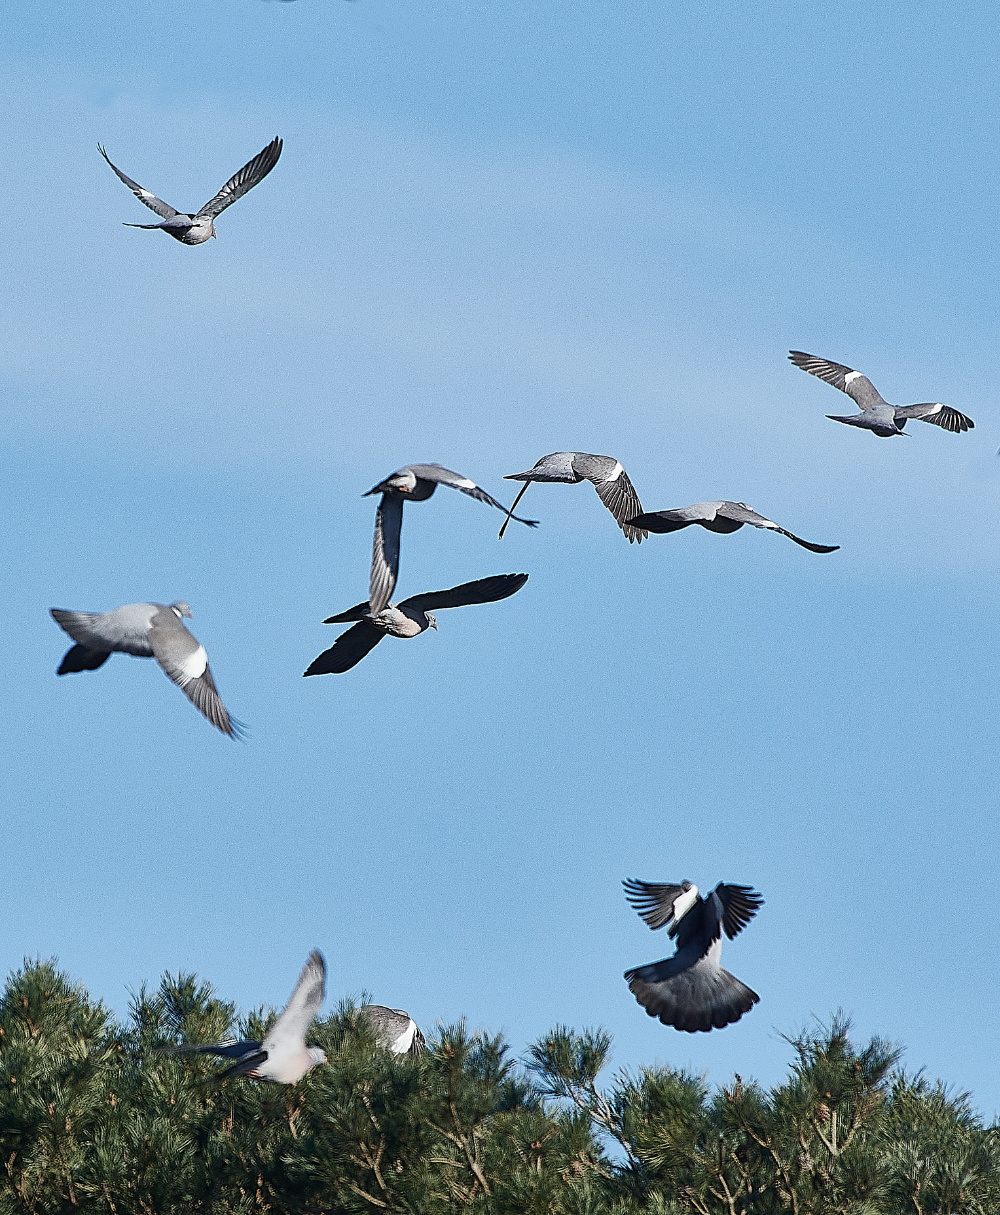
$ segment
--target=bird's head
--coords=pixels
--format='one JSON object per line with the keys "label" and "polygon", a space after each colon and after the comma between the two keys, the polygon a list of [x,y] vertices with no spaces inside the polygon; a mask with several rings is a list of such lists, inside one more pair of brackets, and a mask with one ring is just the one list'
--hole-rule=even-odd
{"label": "bird's head", "polygon": [[181,617],[193,618],[193,613],[188,603],[184,601],[176,601],[169,606]]}
{"label": "bird's head", "polygon": [[412,472],[400,470],[377,484],[363,496],[393,492],[407,494],[412,493],[416,485],[417,478]]}
{"label": "bird's head", "polygon": [[307,1048],[307,1052],[312,1060],[314,1066],[325,1064],[328,1062],[326,1052],[320,1047],[313,1046]]}
{"label": "bird's head", "polygon": [[435,615],[431,612],[427,612],[425,613],[429,628],[430,627],[437,631],[438,627]]}

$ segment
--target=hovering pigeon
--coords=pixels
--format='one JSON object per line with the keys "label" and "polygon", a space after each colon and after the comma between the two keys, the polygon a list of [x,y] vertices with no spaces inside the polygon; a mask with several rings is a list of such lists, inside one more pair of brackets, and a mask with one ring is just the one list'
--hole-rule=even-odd
{"label": "hovering pigeon", "polygon": [[218,729],[231,738],[240,737],[245,727],[229,715],[220,698],[209,665],[206,651],[182,623],[182,617],[193,617],[187,602],[177,601],[168,606],[156,603],[130,604],[102,614],[56,609],[50,609],[52,617],[77,643],[65,655],[57,671],[57,675],[97,669],[116,651],[140,657],[154,657],[171,680],[180,687],[200,712]]}
{"label": "hovering pigeon", "polygon": [[97,145],[101,154],[123,183],[128,186],[139,200],[161,217],[163,222],[155,224],[127,224],[123,225],[146,229],[160,229],[187,246],[200,244],[215,236],[214,219],[223,211],[260,182],[273,168],[279,159],[283,144],[281,138],[275,138],[231,178],[214,197],[195,214],[179,212],[128,177],[111,162],[103,146]]}
{"label": "hovering pigeon", "polygon": [[377,1005],[363,1005],[358,1011],[363,1015],[379,1045],[395,1054],[407,1054],[416,1057],[426,1048],[425,1038],[410,1015],[403,1010]]}
{"label": "hovering pigeon", "polygon": [[745,524],[775,531],[789,538],[799,545],[813,552],[824,553],[835,551],[841,546],[824,546],[805,541],[756,512],[747,504],[727,501],[700,502],[688,507],[642,514],[628,521],[631,525],[641,527],[655,533],[668,533],[697,523],[712,532],[723,533],[735,532]]}
{"label": "hovering pigeon", "polygon": [[871,430],[881,438],[904,433],[905,422],[912,418],[930,423],[952,432],[963,432],[974,428],[974,422],[959,411],[939,403],[923,403],[906,406],[894,406],[886,402],[866,376],[848,367],[794,349],[788,356],[795,366],[822,379],[850,396],[861,410],[860,414],[846,416],[826,415],[832,420]]}
{"label": "hovering pigeon", "polygon": [[[457,489],[482,502],[492,505],[507,514],[507,508],[469,479],[434,463],[409,465],[397,470],[362,496],[382,494],[376,517],[370,578],[369,604],[375,615],[388,605],[397,581],[403,501],[422,501],[430,498],[439,484]],[[537,520],[517,519],[530,527],[537,527]]]}
{"label": "hovering pigeon", "polygon": [[686,1032],[709,1031],[736,1021],[759,1000],[759,996],[720,966],[722,930],[731,940],[745,927],[764,901],[751,887],[720,883],[703,901],[696,886],[685,880],[679,885],[646,883],[638,880],[625,880],[626,899],[653,930],[669,924],[668,935],[678,941],[673,957],[624,972],[631,991],[650,1016],[656,1016],[665,1024]]}
{"label": "hovering pigeon", "polygon": [[526,482],[518,494],[499,533],[501,539],[511,516],[532,481],[576,484],[585,479],[591,481],[604,504],[612,513],[629,542],[641,541],[648,533],[628,522],[643,511],[641,503],[622,465],[613,457],[576,452],[557,452],[543,457],[528,471],[504,478]]}
{"label": "hovering pigeon", "polygon": [[305,1037],[324,1000],[326,969],[323,957],[318,950],[312,950],[288,1003],[262,1042],[231,1039],[211,1044],[187,1044],[159,1049],[159,1053],[184,1053],[209,1054],[235,1060],[232,1066],[214,1075],[212,1083],[242,1076],[285,1084],[295,1084],[313,1067],[327,1062],[327,1056],[322,1048],[305,1046]]}
{"label": "hovering pigeon", "polygon": [[519,591],[529,578],[527,574],[494,575],[445,590],[412,596],[396,605],[390,604],[377,613],[372,613],[368,601],[361,603],[342,613],[326,619],[325,624],[357,621],[353,628],[340,635],[334,645],[317,657],[303,675],[307,676],[345,672],[353,667],[387,634],[402,638],[414,637],[430,628],[437,629],[434,610],[502,600]]}

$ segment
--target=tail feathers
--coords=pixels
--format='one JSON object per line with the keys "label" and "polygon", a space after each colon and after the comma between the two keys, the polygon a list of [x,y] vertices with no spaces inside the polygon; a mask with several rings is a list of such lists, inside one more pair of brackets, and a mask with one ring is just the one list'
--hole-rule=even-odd
{"label": "tail feathers", "polygon": [[656,981],[657,964],[626,972],[625,977],[633,994],[649,1015],[659,1018],[662,1023],[686,1032],[705,1032],[736,1022],[760,1000],[758,995],[723,968],[696,965],[671,978]]}
{"label": "tail feathers", "polygon": [[414,1033],[412,1041],[407,1053],[411,1056],[416,1057],[420,1055],[426,1048],[426,1041],[419,1027],[415,1027]]}
{"label": "tail feathers", "polygon": [[91,649],[79,644],[70,648],[64,656],[60,665],[57,670],[58,675],[98,669],[110,656],[110,652]]}

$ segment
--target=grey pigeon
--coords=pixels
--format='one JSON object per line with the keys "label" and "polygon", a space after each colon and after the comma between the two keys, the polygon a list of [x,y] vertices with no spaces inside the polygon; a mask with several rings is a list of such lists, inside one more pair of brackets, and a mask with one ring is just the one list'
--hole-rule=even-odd
{"label": "grey pigeon", "polygon": [[758,513],[745,503],[725,501],[700,502],[683,508],[641,514],[629,521],[634,526],[639,526],[655,533],[667,533],[696,524],[716,533],[730,533],[736,531],[746,524],[780,533],[806,549],[820,554],[835,551],[841,546],[827,546],[814,544],[801,539]]}
{"label": "grey pigeon", "polygon": [[345,672],[353,667],[387,635],[402,638],[414,637],[430,628],[437,629],[434,610],[502,600],[519,591],[529,578],[527,574],[494,575],[445,590],[415,595],[395,605],[389,604],[377,613],[372,613],[368,600],[344,612],[326,619],[323,624],[357,622],[354,627],[340,635],[334,645],[316,658],[303,675],[307,676]]}
{"label": "grey pigeon", "polygon": [[218,1043],[192,1044],[158,1048],[158,1053],[184,1054],[209,1054],[235,1060],[232,1066],[214,1075],[211,1080],[217,1082],[241,1076],[287,1084],[295,1083],[314,1067],[327,1062],[325,1051],[315,1046],[306,1046],[305,1037],[323,1002],[325,991],[326,966],[322,954],[314,949],[310,954],[289,1000],[263,1041],[229,1039]]}
{"label": "grey pigeon", "polygon": [[58,609],[50,609],[53,618],[77,643],[65,655],[57,671],[58,675],[99,668],[114,651],[141,657],[154,657],[171,680],[180,687],[200,712],[218,729],[231,738],[241,736],[243,725],[230,716],[220,698],[209,665],[206,651],[182,623],[182,617],[193,617],[187,602],[177,601],[167,606],[157,603],[139,603],[123,606],[106,613],[91,613]]}
{"label": "grey pigeon", "polygon": [[426,1047],[425,1039],[415,1022],[406,1011],[378,1005],[362,1005],[359,1012],[363,1015],[379,1045],[395,1054],[408,1054],[415,1057],[421,1053]]}
{"label": "grey pigeon", "polygon": [[703,900],[696,886],[687,880],[678,885],[648,883],[632,879],[623,881],[628,901],[652,930],[669,924],[668,935],[678,943],[673,957],[624,972],[632,993],[650,1016],[685,1032],[709,1031],[736,1021],[759,1001],[758,995],[720,966],[722,931],[732,940],[752,918],[764,901],[751,887],[721,883]]}
{"label": "grey pigeon", "polygon": [[[372,488],[364,496],[382,494],[376,517],[370,578],[369,603],[375,615],[388,605],[398,578],[399,550],[404,501],[424,501],[432,496],[439,484],[454,488],[507,514],[507,508],[469,479],[438,464],[410,464],[398,470]],[[517,519],[531,528],[537,526],[537,520]]]}
{"label": "grey pigeon", "polygon": [[585,479],[591,481],[602,501],[611,512],[630,543],[642,540],[648,532],[627,522],[643,511],[637,494],[620,462],[613,457],[577,452],[556,452],[543,457],[529,471],[509,475],[505,478],[526,482],[518,494],[499,533],[501,539],[513,512],[532,481],[576,484]]}
{"label": "grey pigeon", "polygon": [[802,352],[793,350],[788,357],[796,367],[820,378],[850,396],[862,413],[848,416],[828,415],[829,419],[870,430],[881,438],[904,433],[905,423],[911,418],[924,421],[955,433],[974,429],[974,422],[956,409],[937,403],[922,403],[906,406],[894,406],[885,401],[867,377],[849,367]]}
{"label": "grey pigeon", "polygon": [[225,209],[255,186],[272,170],[281,154],[283,143],[280,138],[275,138],[232,177],[213,198],[194,214],[179,212],[128,177],[111,162],[103,146],[97,145],[101,154],[123,183],[130,188],[138,199],[162,218],[162,222],[155,224],[128,224],[123,225],[146,229],[160,229],[185,245],[198,245],[216,236],[214,221]]}

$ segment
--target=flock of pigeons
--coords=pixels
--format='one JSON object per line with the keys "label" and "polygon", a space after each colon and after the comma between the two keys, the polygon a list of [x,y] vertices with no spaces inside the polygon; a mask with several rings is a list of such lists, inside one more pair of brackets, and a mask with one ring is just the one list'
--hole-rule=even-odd
{"label": "flock of pigeons", "polygon": [[[376,511],[368,600],[326,619],[323,623],[352,625],[306,669],[305,676],[343,673],[354,667],[385,635],[409,639],[437,626],[435,610],[502,601],[518,592],[528,580],[528,574],[501,574],[392,602],[398,574],[404,502],[427,501],[440,485],[454,489],[504,512],[501,540],[511,519],[533,528],[539,522],[513,515],[531,482],[574,484],[589,481],[630,543],[697,524],[716,533],[732,533],[747,524],[779,533],[812,552],[829,553],[840,547],[807,542],[742,502],[712,501],[647,514],[622,464],[612,456],[557,451],[541,458],[531,468],[505,478],[524,483],[509,509],[470,479],[435,463],[405,465],[367,492],[381,497]],[[721,883],[705,899],[688,880],[676,885],[625,881],[626,898],[652,930],[665,926],[677,947],[672,957],[627,971],[624,977],[640,1005],[663,1023],[688,1032],[705,1031],[735,1022],[759,1000],[758,995],[720,966],[722,934],[733,940],[764,902],[750,887]],[[233,739],[245,729],[224,707],[209,666],[207,653],[182,622],[193,615],[186,601],[169,604],[135,603],[100,614],[52,608],[51,615],[74,642],[58,668],[58,675],[99,668],[114,651],[152,658],[214,726]],[[323,1001],[326,967],[320,952],[313,950],[286,1007],[262,1042],[233,1040],[162,1048],[174,1052],[210,1053],[233,1061],[216,1079],[245,1076],[292,1084],[327,1057],[320,1048],[306,1046],[305,1036]],[[791,363],[848,394],[861,412],[829,418],[886,437],[905,434],[907,420],[922,420],[957,434],[972,429],[975,423],[959,411],[937,402],[895,407],[884,400],[867,377],[852,368],[800,351],[791,351]],[[200,244],[215,236],[215,218],[270,173],[282,152],[282,139],[276,138],[234,175],[196,214],[179,212],[125,175],[99,150],[118,177],[162,222],[129,226],[161,230],[186,245]],[[423,1035],[405,1011],[367,1004],[360,1009],[378,1043],[393,1052],[416,1054],[425,1046]]]}

